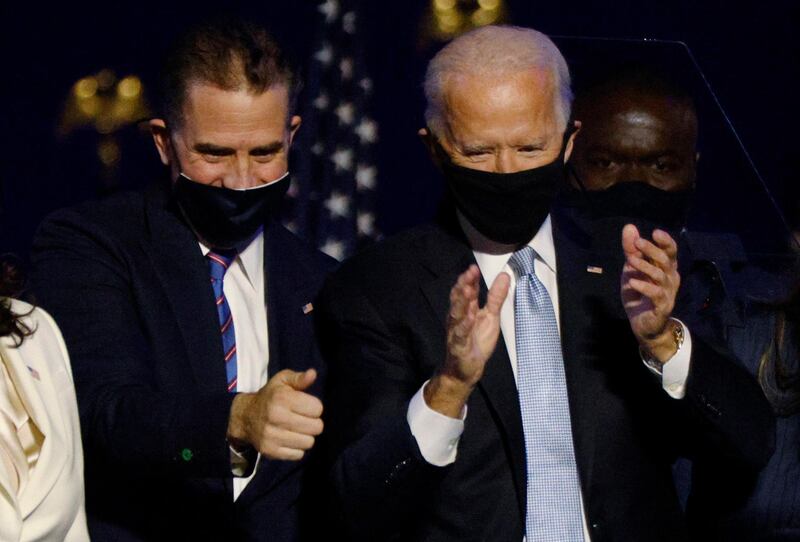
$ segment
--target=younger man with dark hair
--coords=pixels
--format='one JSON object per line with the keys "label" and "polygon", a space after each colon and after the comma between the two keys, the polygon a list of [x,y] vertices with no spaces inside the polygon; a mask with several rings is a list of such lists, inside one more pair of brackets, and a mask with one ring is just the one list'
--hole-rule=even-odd
{"label": "younger man with dark hair", "polygon": [[322,430],[322,404],[317,395],[320,362],[312,335],[311,304],[330,262],[272,220],[288,185],[288,151],[301,119],[291,111],[296,82],[280,51],[262,28],[231,20],[194,28],[180,40],[166,64],[164,91],[164,118],[150,121],[161,162],[169,167],[171,183],[145,194],[128,194],[55,214],[43,223],[34,247],[34,284],[39,301],[61,322],[73,363],[87,458],[87,502],[91,535],[99,540],[292,540],[298,538],[302,460]]}

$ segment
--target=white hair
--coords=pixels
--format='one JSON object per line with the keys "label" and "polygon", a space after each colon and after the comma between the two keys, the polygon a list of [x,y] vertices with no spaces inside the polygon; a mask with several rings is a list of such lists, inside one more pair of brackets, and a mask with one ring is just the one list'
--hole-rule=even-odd
{"label": "white hair", "polygon": [[479,27],[456,38],[437,53],[428,65],[425,77],[424,88],[427,103],[425,119],[430,130],[437,135],[443,134],[444,96],[448,81],[454,76],[471,76],[494,77],[531,70],[543,70],[551,72],[554,89],[556,116],[561,130],[565,129],[570,115],[573,95],[570,86],[570,75],[566,61],[554,43],[544,34],[533,29],[502,25]]}

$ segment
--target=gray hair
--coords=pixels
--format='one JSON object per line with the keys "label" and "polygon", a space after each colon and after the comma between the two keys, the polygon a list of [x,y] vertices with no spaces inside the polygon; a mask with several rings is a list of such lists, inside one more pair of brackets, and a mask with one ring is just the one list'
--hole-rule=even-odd
{"label": "gray hair", "polygon": [[444,94],[449,79],[456,75],[495,76],[531,70],[547,70],[553,75],[556,114],[560,130],[565,129],[570,115],[573,95],[570,86],[570,75],[566,61],[554,43],[544,34],[532,29],[513,26],[495,26],[479,27],[456,38],[437,53],[428,65],[425,77],[424,88],[427,103],[425,118],[427,125],[436,136],[443,133]]}

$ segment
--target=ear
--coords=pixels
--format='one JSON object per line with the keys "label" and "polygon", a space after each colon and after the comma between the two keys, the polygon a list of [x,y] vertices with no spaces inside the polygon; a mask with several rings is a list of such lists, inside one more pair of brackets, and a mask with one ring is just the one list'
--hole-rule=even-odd
{"label": "ear", "polygon": [[564,155],[564,159],[565,163],[568,161],[572,153],[574,146],[574,142],[577,136],[581,129],[582,124],[580,120],[575,120],[573,124],[575,129],[566,143],[566,147]]}
{"label": "ear", "polygon": [[419,129],[417,133],[428,152],[431,159],[438,168],[442,160],[439,154],[438,142],[436,136],[433,135],[429,128],[425,127],[420,129]]}
{"label": "ear", "polygon": [[169,136],[169,132],[163,119],[151,119],[148,123],[149,128],[161,160],[164,165],[169,166],[174,152]]}
{"label": "ear", "polygon": [[691,165],[691,169],[690,173],[691,177],[691,182],[690,186],[693,190],[696,186],[697,166],[699,162],[701,156],[699,152],[695,152],[694,161]]}
{"label": "ear", "polygon": [[290,147],[296,134],[302,123],[301,117],[297,115],[293,115],[290,122],[289,131],[289,145]]}

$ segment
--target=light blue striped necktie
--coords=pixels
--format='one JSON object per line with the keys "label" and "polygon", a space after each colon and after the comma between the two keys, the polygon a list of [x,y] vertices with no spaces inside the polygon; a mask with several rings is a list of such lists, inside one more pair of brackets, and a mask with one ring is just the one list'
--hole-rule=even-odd
{"label": "light blue striped necktie", "polygon": [[224,276],[236,256],[235,252],[226,253],[216,252],[209,252],[206,256],[209,262],[211,283],[214,294],[223,346],[225,369],[226,367],[227,387],[228,392],[236,392],[238,379],[237,368],[237,359],[235,330],[231,311],[224,293]]}
{"label": "light blue striped necktie", "polygon": [[583,528],[579,484],[573,444],[563,358],[556,317],[549,294],[534,272],[535,250],[527,246],[513,254],[508,263],[517,276],[515,298],[515,333],[518,371],[517,382],[526,451],[527,486],[526,536],[528,542],[564,542],[583,541]]}

